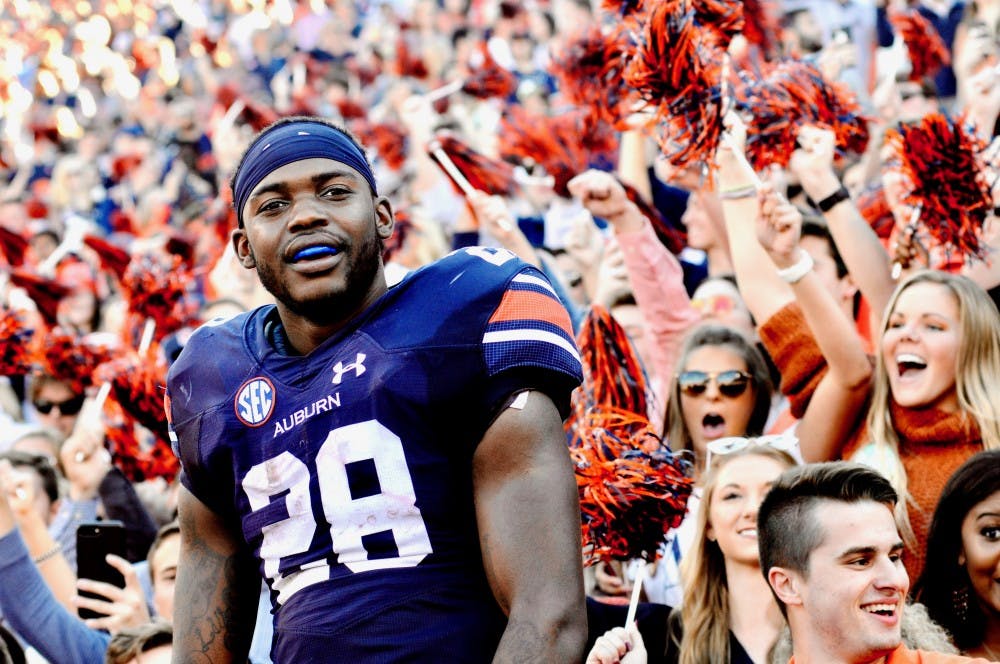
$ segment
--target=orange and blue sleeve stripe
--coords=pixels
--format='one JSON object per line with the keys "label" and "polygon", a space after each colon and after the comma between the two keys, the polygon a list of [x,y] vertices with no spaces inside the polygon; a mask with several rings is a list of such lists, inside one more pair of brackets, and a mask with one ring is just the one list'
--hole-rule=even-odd
{"label": "orange and blue sleeve stripe", "polygon": [[549,283],[538,273],[527,271],[515,276],[511,281],[498,306],[489,320],[482,340],[488,370],[491,376],[515,367],[532,366],[553,369],[577,378],[581,375],[580,357],[576,347],[569,315]]}

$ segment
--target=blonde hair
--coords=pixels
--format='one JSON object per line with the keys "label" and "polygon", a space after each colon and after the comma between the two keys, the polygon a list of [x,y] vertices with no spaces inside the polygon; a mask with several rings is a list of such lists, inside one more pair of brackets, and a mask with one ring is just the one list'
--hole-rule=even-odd
{"label": "blonde hair", "polygon": [[764,445],[750,445],[728,454],[713,456],[713,463],[703,476],[703,493],[696,520],[695,536],[690,548],[681,561],[680,569],[683,586],[683,600],[680,609],[674,609],[673,618],[679,610],[684,634],[678,645],[678,664],[710,664],[729,660],[729,634],[730,630],[729,595],[724,556],[718,543],[707,538],[710,507],[721,469],[733,459],[752,455],[770,458],[792,467],[797,465],[795,459],[786,452]]}
{"label": "blonde hair", "polygon": [[[880,339],[884,335],[901,293],[915,284],[930,283],[946,287],[956,300],[959,313],[959,346],[956,364],[955,389],[961,413],[977,425],[985,449],[1000,449],[1000,414],[991,396],[1000,385],[1000,317],[994,304],[984,290],[966,277],[943,272],[927,270],[913,274],[898,286],[890,299],[882,319]],[[899,439],[891,415],[891,389],[883,353],[877,352],[871,407],[867,419],[867,429],[876,468],[888,478],[901,498],[897,503],[896,514],[901,533],[908,546],[915,545],[915,537],[909,521],[907,503],[912,500],[907,488],[908,482],[899,452]]]}

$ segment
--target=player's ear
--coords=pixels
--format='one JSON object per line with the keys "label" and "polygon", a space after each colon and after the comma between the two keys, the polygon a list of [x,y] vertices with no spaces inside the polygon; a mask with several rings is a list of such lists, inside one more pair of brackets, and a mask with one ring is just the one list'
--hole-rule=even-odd
{"label": "player's ear", "polygon": [[394,216],[391,205],[388,199],[382,195],[374,199],[375,211],[375,219],[376,229],[379,236],[383,240],[388,239],[392,235],[394,227]]}
{"label": "player's ear", "polygon": [[235,253],[242,266],[248,269],[252,269],[256,267],[256,261],[248,241],[245,228],[239,227],[232,231],[231,239]]}

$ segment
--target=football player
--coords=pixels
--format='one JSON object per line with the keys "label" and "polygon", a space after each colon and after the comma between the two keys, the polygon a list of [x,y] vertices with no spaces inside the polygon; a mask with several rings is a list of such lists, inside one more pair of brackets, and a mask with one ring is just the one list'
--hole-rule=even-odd
{"label": "football player", "polygon": [[276,662],[389,662],[577,661],[582,658],[586,635],[577,492],[561,423],[581,370],[567,313],[541,273],[503,250],[470,247],[416,271],[389,290],[384,277],[380,245],[393,231],[393,209],[379,191],[361,146],[344,131],[317,118],[287,118],[272,125],[252,140],[231,181],[238,226],[231,239],[242,266],[255,271],[277,304],[206,324],[194,333],[169,373],[167,398],[175,447],[182,463],[180,512],[182,543],[176,590],[174,662],[247,660],[261,575],[270,588],[274,628],[271,655]]}

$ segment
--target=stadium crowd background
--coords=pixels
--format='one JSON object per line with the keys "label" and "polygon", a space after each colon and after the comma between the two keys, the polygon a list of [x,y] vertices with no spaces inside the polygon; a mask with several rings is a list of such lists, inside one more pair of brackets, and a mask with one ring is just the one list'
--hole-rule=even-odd
{"label": "stadium crowd background", "polygon": [[[42,458],[12,455],[0,474],[29,552],[59,601],[74,611],[75,524],[96,514],[121,518],[129,526],[129,561],[145,560],[156,531],[173,520],[175,475],[160,398],[163,373],[197,324],[270,302],[253,273],[238,265],[227,237],[234,223],[228,179],[253,133],[279,116],[305,114],[341,120],[361,138],[401,222],[385,253],[391,281],[468,243],[501,246],[546,269],[579,327],[593,303],[608,308],[634,343],[648,379],[649,417],[654,430],[669,426],[677,375],[701,345],[734,347],[735,341],[692,341],[688,332],[703,322],[725,323],[756,341],[757,327],[779,310],[756,290],[753,268],[773,271],[763,250],[751,255],[733,243],[732,211],[758,216],[737,193],[745,186],[738,167],[720,165],[718,189],[694,169],[673,169],[641,129],[618,132],[613,159],[604,154],[572,164],[581,176],[591,167],[615,173],[654,205],[677,242],[643,269],[643,242],[655,236],[626,237],[616,211],[599,207],[615,185],[592,173],[558,193],[539,159],[517,163],[517,188],[505,197],[460,194],[424,148],[435,135],[446,130],[483,154],[498,158],[510,107],[553,118],[573,108],[552,71],[552,60],[587,26],[615,24],[619,5],[604,7],[597,1],[399,0],[395,2],[196,0],[7,1],[0,10],[0,295],[4,309],[4,370],[0,385],[0,450],[40,454]],[[1000,75],[997,68],[1000,2],[922,0],[909,6],[935,25],[952,62],[930,77],[912,81],[906,47],[894,32],[888,13],[908,8],[859,0],[792,0],[768,6],[780,53],[816,63],[828,80],[842,82],[856,94],[873,136],[865,153],[837,164],[838,175],[895,260],[911,270],[926,266],[964,273],[994,298],[1000,275],[993,261],[950,262],[928,233],[905,231],[911,210],[898,198],[891,172],[884,180],[881,214],[864,208],[865,197],[883,187],[883,137],[889,128],[940,111],[962,113],[981,142],[993,141],[1000,111]],[[702,432],[688,435],[695,474],[705,468],[703,446],[712,439],[771,431],[798,457],[838,457],[850,433],[842,431],[830,454],[799,453],[791,422],[804,411],[776,390],[756,431],[720,404],[697,421]],[[95,625],[126,633],[168,613],[142,571],[115,602],[118,618]],[[485,100],[459,91],[433,103],[424,94],[468,77],[488,62],[485,53],[516,78],[512,92]],[[668,554],[653,570],[648,599],[676,607],[682,599],[675,559]],[[625,596],[635,566],[601,564],[589,571],[594,596]],[[805,223],[824,228],[822,214],[809,206],[793,169],[769,169],[765,178],[804,209]],[[865,350],[877,348],[881,310],[853,312]],[[102,413],[84,403],[106,382],[114,386]],[[32,485],[33,466],[56,468],[52,482]],[[984,245],[996,241],[992,209],[984,221]],[[737,36],[729,52],[743,58],[754,46]],[[777,385],[787,368],[778,357],[766,370]],[[74,643],[51,661],[82,661]],[[29,633],[20,633],[22,646],[39,648]],[[853,379],[869,384],[868,363]],[[998,172],[988,157],[982,167],[991,178]],[[97,368],[113,355],[120,364]],[[31,369],[16,368],[30,354]]]}

